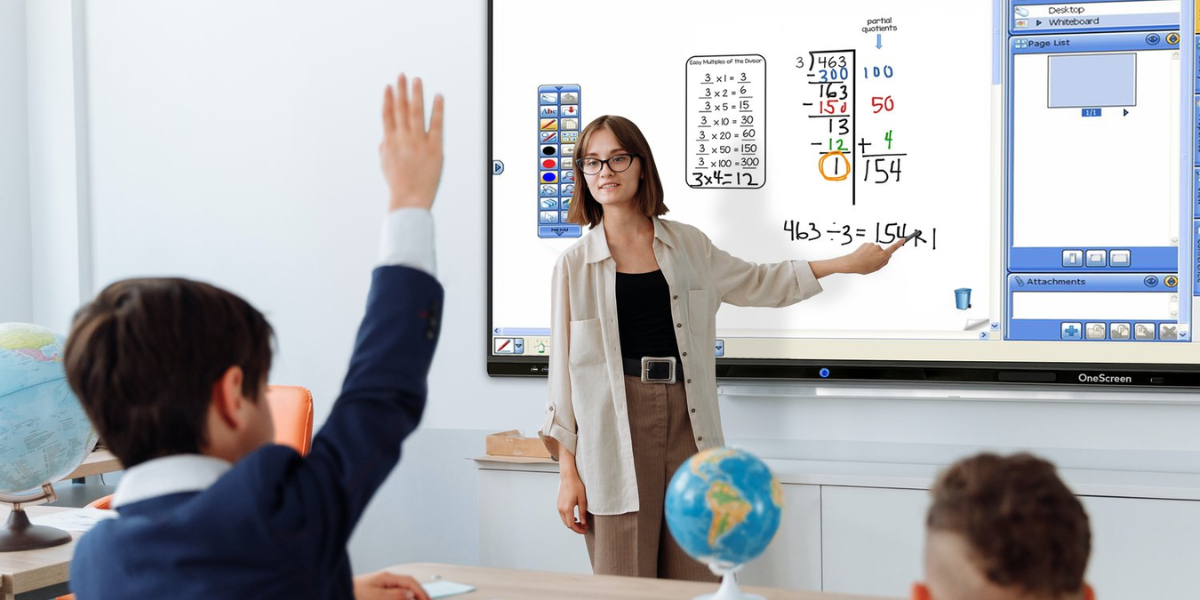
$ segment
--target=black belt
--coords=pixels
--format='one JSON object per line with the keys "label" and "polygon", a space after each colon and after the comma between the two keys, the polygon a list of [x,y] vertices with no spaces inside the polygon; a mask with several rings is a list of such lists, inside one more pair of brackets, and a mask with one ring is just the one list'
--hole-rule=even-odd
{"label": "black belt", "polygon": [[675,383],[678,366],[676,357],[644,357],[640,359],[628,358],[622,358],[623,372],[627,375],[638,377],[645,383]]}

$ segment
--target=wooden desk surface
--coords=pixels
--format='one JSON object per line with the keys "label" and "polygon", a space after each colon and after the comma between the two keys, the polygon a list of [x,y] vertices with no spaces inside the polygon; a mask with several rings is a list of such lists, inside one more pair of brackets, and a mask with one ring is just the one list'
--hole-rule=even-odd
{"label": "wooden desk surface", "polygon": [[123,470],[123,467],[118,459],[109,451],[105,449],[101,449],[91,452],[81,465],[63,479],[71,479],[112,472]]}
{"label": "wooden desk surface", "polygon": [[[67,582],[69,578],[69,566],[80,532],[71,532],[74,539],[66,544],[45,549],[13,552],[0,552],[0,599],[8,600],[17,594]],[[58,507],[31,506],[26,509],[31,517],[53,513],[78,509]],[[6,521],[11,510],[8,505],[0,505],[0,523]]]}
{"label": "wooden desk surface", "polygon": [[[424,583],[432,581],[436,575],[445,580],[474,586],[475,592],[453,597],[466,600],[560,600],[567,598],[574,600],[610,600],[614,598],[633,600],[689,600],[698,595],[717,592],[717,585],[700,583],[627,577],[601,576],[513,570],[428,563],[414,563],[394,566],[387,570],[400,574],[409,575]],[[866,600],[873,597],[816,592],[806,592],[746,586],[742,591],[758,594],[770,600]]]}

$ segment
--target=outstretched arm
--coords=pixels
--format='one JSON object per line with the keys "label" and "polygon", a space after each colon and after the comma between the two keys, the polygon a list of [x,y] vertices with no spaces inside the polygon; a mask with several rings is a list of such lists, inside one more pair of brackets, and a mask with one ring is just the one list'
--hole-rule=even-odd
{"label": "outstretched arm", "polygon": [[427,391],[426,380],[438,338],[443,289],[433,275],[432,219],[429,212],[437,191],[442,164],[442,98],[435,98],[429,129],[425,128],[421,80],[414,80],[411,99],[402,74],[395,87],[385,90],[383,114],[384,139],[379,149],[382,167],[390,192],[389,213],[384,227],[383,260],[374,271],[365,314],[361,323],[343,388],[323,428],[316,434],[309,457],[293,460],[277,497],[261,502],[277,538],[300,554],[298,560],[325,573],[342,558],[348,539],[369,500],[400,459],[401,442],[416,429],[423,412]]}

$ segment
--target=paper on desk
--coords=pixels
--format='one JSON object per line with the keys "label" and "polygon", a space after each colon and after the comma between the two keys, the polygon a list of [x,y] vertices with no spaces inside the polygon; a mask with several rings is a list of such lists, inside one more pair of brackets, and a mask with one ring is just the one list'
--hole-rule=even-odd
{"label": "paper on desk", "polygon": [[93,508],[82,508],[77,510],[65,511],[42,515],[30,516],[30,520],[33,524],[53,527],[69,531],[84,532],[88,531],[102,520],[118,517],[118,513],[114,510],[105,510]]}
{"label": "paper on desk", "polygon": [[432,600],[471,592],[475,590],[473,586],[445,581],[438,581],[434,582],[421,584]]}

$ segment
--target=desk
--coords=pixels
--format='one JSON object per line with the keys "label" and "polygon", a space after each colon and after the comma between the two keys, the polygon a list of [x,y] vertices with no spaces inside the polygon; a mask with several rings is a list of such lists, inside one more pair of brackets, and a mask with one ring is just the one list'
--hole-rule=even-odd
{"label": "desk", "polygon": [[[477,591],[452,598],[467,600],[560,600],[567,598],[574,600],[609,600],[616,598],[635,600],[689,600],[697,595],[716,592],[718,585],[701,583],[626,577],[585,575],[487,568],[428,563],[397,565],[387,570],[411,576],[422,582],[430,582],[435,574],[446,580],[474,586]],[[770,600],[866,600],[873,597],[816,592],[806,592],[747,586],[743,591],[758,594]]]}
{"label": "desk", "polygon": [[62,479],[73,479],[123,470],[123,467],[118,459],[107,449],[100,449],[94,451],[72,472]]}
{"label": "desk", "polygon": [[[69,543],[45,549],[0,553],[0,600],[40,600],[66,593],[69,579],[69,569],[79,532],[71,532],[74,539]],[[36,520],[36,516],[78,509],[38,506],[25,507],[29,515]],[[10,510],[9,506],[0,504],[0,523],[7,520]]]}

